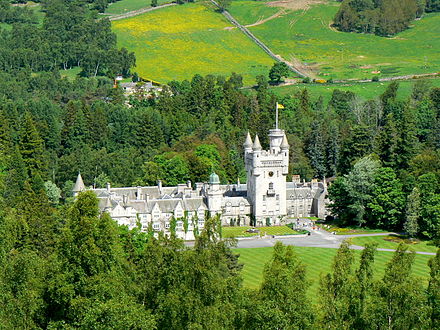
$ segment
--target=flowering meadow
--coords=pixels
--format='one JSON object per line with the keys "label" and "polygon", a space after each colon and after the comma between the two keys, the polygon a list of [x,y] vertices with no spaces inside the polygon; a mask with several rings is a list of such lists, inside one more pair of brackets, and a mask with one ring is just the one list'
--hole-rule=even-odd
{"label": "flowering meadow", "polygon": [[220,14],[200,3],[196,3],[165,8],[138,16],[127,19],[112,22],[113,31],[117,34],[119,46],[135,52],[137,60],[137,65],[135,70],[140,76],[165,83],[171,80],[190,79],[196,72],[203,75],[210,74],[223,75],[227,76],[235,72],[243,75],[245,84],[254,84],[256,76],[262,74],[266,75],[274,61],[236,28],[232,28],[228,21]]}

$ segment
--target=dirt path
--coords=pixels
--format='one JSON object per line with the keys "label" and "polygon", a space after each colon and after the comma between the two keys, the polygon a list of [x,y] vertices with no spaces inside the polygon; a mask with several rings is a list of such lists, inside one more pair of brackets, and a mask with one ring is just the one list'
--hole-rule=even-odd
{"label": "dirt path", "polygon": [[287,12],[284,10],[280,10],[275,14],[271,16],[264,19],[260,19],[256,22],[252,24],[246,25],[245,26],[246,28],[260,25],[265,23],[266,22],[276,18],[280,16],[285,14]]}
{"label": "dirt path", "polygon": [[175,3],[168,3],[170,4],[166,4],[155,7],[150,7],[144,8],[129,12],[121,14],[111,15],[104,15],[109,18],[110,21],[114,21],[123,19],[140,15],[149,12],[159,9],[171,6],[173,6],[178,5]]}

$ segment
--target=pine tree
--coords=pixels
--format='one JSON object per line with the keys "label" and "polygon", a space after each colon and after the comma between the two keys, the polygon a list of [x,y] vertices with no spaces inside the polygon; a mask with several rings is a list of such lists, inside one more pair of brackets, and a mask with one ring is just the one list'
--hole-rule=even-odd
{"label": "pine tree", "polygon": [[407,199],[406,217],[406,221],[404,224],[404,229],[411,238],[415,237],[419,231],[419,227],[418,222],[420,218],[421,212],[421,208],[420,193],[418,188],[414,187],[411,193]]}
{"label": "pine tree", "polygon": [[32,115],[28,112],[25,113],[20,133],[20,139],[19,143],[20,151],[23,161],[26,166],[29,176],[33,176],[39,174],[43,176],[46,169],[46,163],[44,157],[44,143],[35,127],[32,117]]}

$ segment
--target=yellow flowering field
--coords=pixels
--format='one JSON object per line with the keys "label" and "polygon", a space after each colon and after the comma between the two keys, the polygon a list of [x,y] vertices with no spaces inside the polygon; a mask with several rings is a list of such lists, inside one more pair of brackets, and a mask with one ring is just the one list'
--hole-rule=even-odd
{"label": "yellow flowering field", "polygon": [[185,5],[169,7],[127,19],[112,22],[113,31],[117,34],[119,46],[135,52],[137,60],[135,71],[143,77],[165,83],[171,80],[178,80],[189,79],[196,73],[204,75],[209,74],[223,75],[227,76],[234,72],[242,74],[246,84],[253,84],[257,75],[262,74],[266,75],[274,61],[237,29],[232,29],[228,21],[220,14],[207,7],[202,3],[191,3]]}

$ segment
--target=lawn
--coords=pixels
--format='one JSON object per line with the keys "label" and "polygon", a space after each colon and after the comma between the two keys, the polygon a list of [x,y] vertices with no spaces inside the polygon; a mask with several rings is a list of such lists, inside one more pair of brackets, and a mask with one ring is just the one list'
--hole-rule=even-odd
{"label": "lawn", "polygon": [[425,241],[415,240],[412,242],[405,238],[405,237],[395,235],[391,236],[385,236],[357,237],[351,239],[352,244],[357,245],[364,246],[368,243],[377,243],[379,248],[396,249],[399,243],[403,241],[404,243],[409,244],[412,249],[416,251],[425,252],[429,252],[436,253],[437,249],[432,243],[431,241]]}
{"label": "lawn", "polygon": [[[132,11],[138,10],[143,8],[147,8],[151,7],[151,0],[123,0],[112,3],[109,3],[109,5],[105,12],[105,14],[109,14],[114,15],[121,14]],[[171,0],[159,0],[157,1],[158,5],[160,5],[172,2]]]}
{"label": "lawn", "polygon": [[228,76],[233,72],[243,74],[245,84],[254,84],[256,76],[262,74],[266,75],[273,63],[272,59],[268,56],[237,29],[228,29],[230,25],[223,16],[213,11],[202,3],[192,3],[179,6],[169,7],[127,19],[112,22],[113,30],[118,36],[118,46],[125,47],[130,51],[134,51],[137,58],[137,66],[134,70],[144,78],[151,79],[164,83],[173,80],[191,79],[197,73],[203,75],[211,74]]}
{"label": "lawn", "polygon": [[[371,234],[386,233],[389,232],[384,230],[378,229],[372,229],[361,227],[354,226],[340,227],[334,224],[320,224],[319,226],[329,232],[335,232],[337,236],[338,235],[350,235]],[[330,228],[329,228],[323,226],[330,225]]]}
{"label": "lawn", "polygon": [[[315,99],[322,95],[324,104],[327,104],[331,97],[334,90],[338,89],[342,91],[350,91],[355,93],[360,98],[364,100],[375,99],[384,92],[390,83],[388,82],[372,82],[368,83],[333,84],[327,84],[323,85],[317,84],[303,84],[275,87],[270,89],[277,95],[281,96],[290,95],[294,95],[299,91],[301,91],[306,88],[309,92],[313,99]],[[414,80],[407,80],[405,81],[399,81],[398,98],[401,99],[406,99],[411,95],[413,86],[415,82]],[[440,87],[440,78],[425,79],[429,81],[432,87]]]}
{"label": "lawn", "polygon": [[[296,58],[307,65],[318,77],[338,79],[363,78],[371,78],[375,71],[381,71],[380,76],[395,76],[419,73],[428,73],[440,71],[440,58],[438,54],[440,50],[440,13],[427,14],[420,20],[413,22],[413,26],[392,38],[379,37],[371,34],[347,33],[339,32],[331,27],[332,20],[338,9],[339,3],[333,1],[326,4],[316,5],[305,11],[295,11],[250,28],[251,31],[276,53],[291,61]],[[246,6],[247,2],[237,2],[235,6]],[[242,19],[244,23],[251,21],[245,14]],[[266,6],[264,2],[257,2],[262,6]]]}
{"label": "lawn", "polygon": [[222,227],[222,235],[224,238],[237,237],[248,237],[259,236],[261,232],[262,236],[263,234],[272,235],[296,235],[300,234],[300,233],[286,226],[279,226],[261,227],[257,227],[259,233],[249,233],[245,231],[252,227],[245,226],[236,227]]}
{"label": "lawn", "polygon": [[[318,292],[319,283],[319,279],[322,274],[328,273],[331,269],[331,265],[334,257],[337,251],[336,249],[316,248],[295,247],[294,249],[304,263],[307,267],[307,277],[311,285],[309,292],[309,296],[315,300]],[[240,256],[239,260],[245,265],[242,272],[245,286],[254,289],[258,288],[262,281],[263,270],[266,262],[270,259],[273,248],[261,248],[237,249],[235,250]],[[413,266],[413,275],[422,277],[425,285],[427,285],[429,274],[429,267],[427,266],[428,260],[433,256],[420,255],[416,255],[415,262]],[[384,273],[386,263],[392,258],[393,252],[377,252],[375,260],[375,277],[380,278]],[[356,250],[356,255],[358,258],[361,252]]]}

